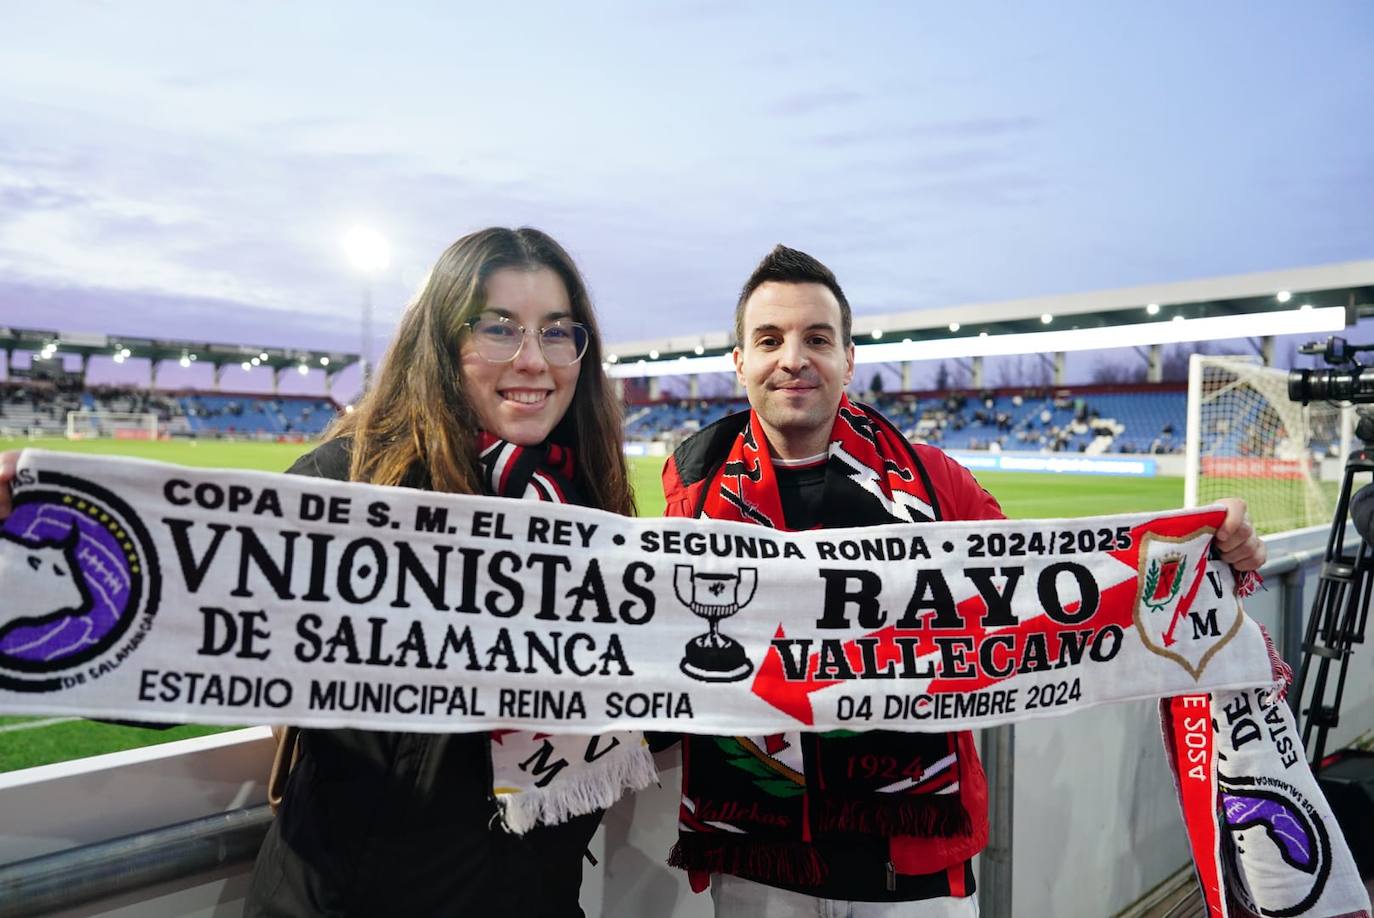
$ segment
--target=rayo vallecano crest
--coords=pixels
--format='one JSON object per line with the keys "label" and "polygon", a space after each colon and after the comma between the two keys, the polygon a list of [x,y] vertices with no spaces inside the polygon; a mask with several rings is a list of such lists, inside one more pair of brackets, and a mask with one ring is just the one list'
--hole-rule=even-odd
{"label": "rayo vallecano crest", "polygon": [[1206,570],[1206,562],[1214,528],[1205,527],[1183,537],[1168,537],[1146,532],[1141,541],[1139,553],[1138,586],[1134,620],[1143,643],[1148,650],[1178,663],[1195,679],[1199,679],[1208,662],[1238,631],[1241,625],[1242,612],[1229,578]]}
{"label": "rayo vallecano crest", "polygon": [[699,573],[690,565],[679,564],[675,566],[674,587],[678,599],[696,615],[708,621],[709,631],[688,641],[681,664],[682,671],[693,678],[710,682],[730,682],[746,678],[753,670],[742,644],[719,631],[719,621],[735,614],[752,600],[757,584],[757,568],[739,568],[735,574]]}

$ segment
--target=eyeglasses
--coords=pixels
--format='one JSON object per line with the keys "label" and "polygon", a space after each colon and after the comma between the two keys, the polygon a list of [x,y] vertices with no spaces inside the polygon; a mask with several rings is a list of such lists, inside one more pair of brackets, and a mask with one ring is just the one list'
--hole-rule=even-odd
{"label": "eyeglasses", "polygon": [[543,357],[551,366],[566,367],[577,363],[586,352],[590,340],[586,326],[573,321],[561,319],[542,326],[536,330],[528,329],[511,318],[490,312],[484,312],[466,323],[477,351],[482,358],[492,363],[507,363],[516,359],[524,344],[527,332],[535,331]]}

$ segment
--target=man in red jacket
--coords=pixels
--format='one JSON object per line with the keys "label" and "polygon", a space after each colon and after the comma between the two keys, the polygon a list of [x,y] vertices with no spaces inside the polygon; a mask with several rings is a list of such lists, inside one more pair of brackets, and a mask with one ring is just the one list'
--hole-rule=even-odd
{"label": "man in red jacket", "polygon": [[[718,918],[847,914],[858,916],[977,916],[971,860],[987,840],[987,787],[971,732],[948,734],[838,731],[830,734],[789,733],[756,737],[684,737],[680,834],[669,862],[691,871],[694,889],[710,884]],[[999,505],[966,470],[935,447],[911,444],[879,413],[844,396],[854,370],[851,309],[833,273],[810,255],[779,245],[763,260],[743,288],[736,308],[734,363],[752,410],[725,418],[688,439],[673,453],[662,474],[669,516],[728,519],[789,530],[1003,517]],[[1226,559],[1242,570],[1262,565],[1265,549],[1245,520],[1244,503],[1235,500],[1217,539]]]}

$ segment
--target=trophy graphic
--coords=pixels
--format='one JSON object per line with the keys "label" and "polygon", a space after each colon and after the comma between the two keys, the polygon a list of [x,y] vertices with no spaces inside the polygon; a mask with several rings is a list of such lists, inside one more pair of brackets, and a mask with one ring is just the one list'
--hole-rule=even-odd
{"label": "trophy graphic", "polygon": [[750,602],[757,586],[757,568],[741,568],[734,574],[697,573],[691,565],[675,565],[674,587],[678,599],[696,615],[708,621],[709,631],[687,642],[680,666],[684,673],[700,681],[715,682],[730,682],[746,678],[753,671],[753,664],[747,659],[743,646],[737,641],[719,632],[719,621],[733,615]]}

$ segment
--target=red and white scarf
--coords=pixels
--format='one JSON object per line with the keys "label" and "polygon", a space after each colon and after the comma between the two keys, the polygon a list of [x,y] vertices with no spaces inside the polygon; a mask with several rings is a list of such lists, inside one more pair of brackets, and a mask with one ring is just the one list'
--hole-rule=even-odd
{"label": "red and white scarf", "polygon": [[[822,512],[825,528],[898,522],[929,522],[937,519],[923,469],[909,443],[879,417],[842,395],[828,443],[827,474],[845,478],[859,489],[851,494],[858,500],[828,501]],[[772,457],[755,412],[751,411],[749,421],[740,433],[706,497],[702,517],[751,523],[786,531]]]}

